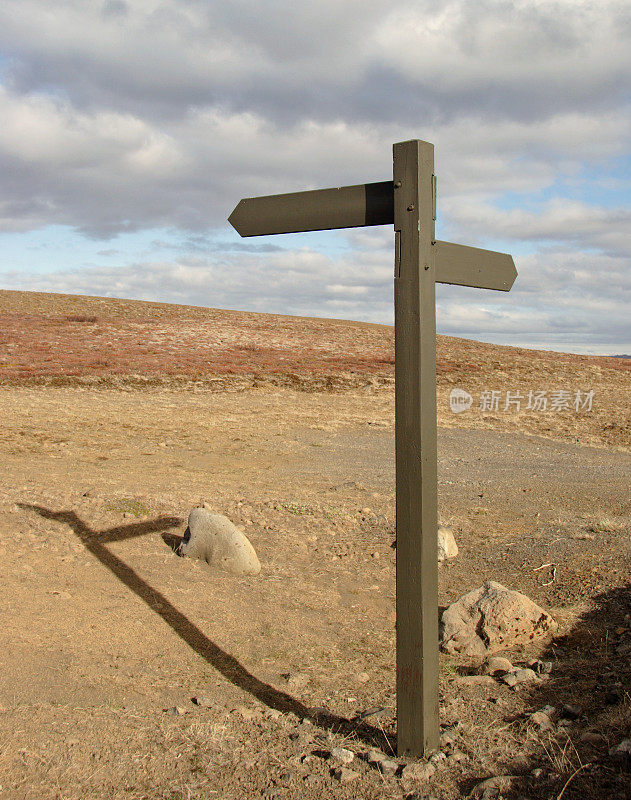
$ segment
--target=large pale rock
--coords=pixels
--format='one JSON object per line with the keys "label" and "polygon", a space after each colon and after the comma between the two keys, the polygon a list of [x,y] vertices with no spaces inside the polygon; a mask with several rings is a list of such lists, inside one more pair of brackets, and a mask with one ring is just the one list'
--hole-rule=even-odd
{"label": "large pale rock", "polygon": [[482,586],[470,592],[451,605],[443,612],[441,620],[441,647],[445,652],[482,656],[542,637],[557,629],[557,624],[550,615],[526,596],[516,591],[508,589],[494,581],[486,581]]}
{"label": "large pale rock", "polygon": [[446,559],[453,558],[458,555],[458,547],[451,529],[447,527],[441,526],[438,529],[438,561],[441,562]]}
{"label": "large pale rock", "polygon": [[260,572],[261,566],[254,548],[246,536],[226,517],[220,514],[210,512],[207,508],[200,507],[192,510],[188,519],[188,526],[179,549],[181,555],[200,559],[234,574],[246,574],[255,575]]}

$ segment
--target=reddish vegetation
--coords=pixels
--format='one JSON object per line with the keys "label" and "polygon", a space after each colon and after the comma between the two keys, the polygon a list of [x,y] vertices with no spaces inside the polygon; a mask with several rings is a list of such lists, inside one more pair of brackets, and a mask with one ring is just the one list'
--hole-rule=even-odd
{"label": "reddish vegetation", "polygon": [[[316,378],[343,378],[352,385],[367,381],[390,383],[394,375],[394,340],[392,327],[365,323],[240,312],[123,300],[24,292],[0,291],[0,383],[56,382],[77,379],[158,379],[202,380],[225,376],[257,377],[274,380],[286,376],[301,384]],[[444,337],[438,337],[438,376],[476,374],[482,367],[486,375],[505,370],[509,361],[524,358],[584,366],[600,364],[610,369],[629,369],[631,364],[623,360],[575,356],[500,347]]]}

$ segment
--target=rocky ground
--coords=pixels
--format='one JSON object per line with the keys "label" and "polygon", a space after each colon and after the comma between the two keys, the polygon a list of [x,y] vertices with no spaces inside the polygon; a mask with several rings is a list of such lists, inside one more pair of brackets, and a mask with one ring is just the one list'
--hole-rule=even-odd
{"label": "rocky ground", "polygon": [[[470,796],[599,800],[631,797],[630,761],[624,743],[631,735],[630,457],[623,436],[609,447],[603,426],[627,419],[624,403],[577,422],[569,416],[547,416],[548,436],[530,435],[520,415],[475,423],[480,413],[440,429],[440,515],[455,533],[460,551],[440,566],[440,602],[443,607],[490,579],[526,594],[552,614],[560,627],[551,637],[499,653],[511,664],[484,665],[481,657],[441,654],[441,749],[427,762],[406,762],[394,753],[394,530],[393,395],[391,385],[356,374],[357,384],[335,391],[304,391],[260,379],[211,391],[210,378],[168,385],[136,374],[115,385],[91,381],[9,380],[0,388],[2,483],[0,490],[0,552],[3,562],[0,694],[0,798],[90,798],[432,798],[447,800]],[[244,528],[263,566],[257,576],[236,576],[175,555],[190,509],[203,501]],[[607,397],[628,398],[628,371],[586,362],[575,369],[594,370]],[[516,375],[497,347],[498,374]],[[560,380],[570,380],[573,368],[553,359]],[[16,332],[14,352],[27,347]]]}

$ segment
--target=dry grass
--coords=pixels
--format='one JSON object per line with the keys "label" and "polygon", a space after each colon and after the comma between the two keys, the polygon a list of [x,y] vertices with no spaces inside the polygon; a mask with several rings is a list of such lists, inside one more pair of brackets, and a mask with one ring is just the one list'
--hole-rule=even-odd
{"label": "dry grass", "polygon": [[[281,387],[310,391],[358,390],[392,393],[394,384],[394,338],[391,326],[355,322],[229,311],[137,301],[25,292],[0,291],[0,385],[95,386],[122,388],[182,387],[202,391],[239,391],[250,388]],[[439,424],[445,427],[489,429],[528,433],[570,442],[626,450],[631,449],[631,407],[628,401],[631,360],[582,356],[499,346],[439,335],[437,342],[437,389]],[[572,393],[594,390],[593,410],[568,408],[540,411],[526,409],[528,392],[546,391],[549,397],[557,390]],[[454,388],[466,389],[475,398],[473,408],[456,415],[449,408],[449,392]],[[500,391],[501,403],[496,411],[480,411],[481,392]],[[523,396],[519,412],[512,404],[505,410],[508,391]]]}

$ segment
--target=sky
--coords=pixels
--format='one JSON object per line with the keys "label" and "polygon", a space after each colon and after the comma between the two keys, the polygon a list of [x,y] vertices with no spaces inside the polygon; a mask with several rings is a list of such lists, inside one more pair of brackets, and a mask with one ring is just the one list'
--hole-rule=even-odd
{"label": "sky", "polygon": [[437,238],[512,253],[519,275],[510,293],[438,285],[437,324],[439,333],[504,344],[581,353],[631,353],[631,4],[626,0],[387,0],[83,0],[2,0],[0,18],[0,288],[122,297],[223,308],[393,323],[393,226],[241,239],[226,221],[240,197],[386,180],[392,177],[392,143],[417,138],[434,143],[438,186]]}

